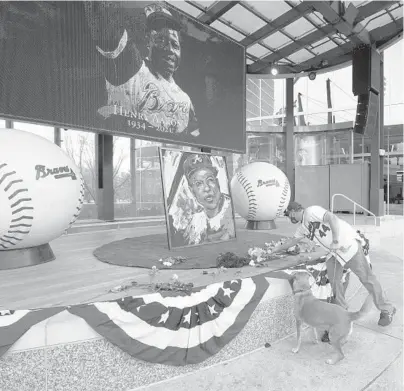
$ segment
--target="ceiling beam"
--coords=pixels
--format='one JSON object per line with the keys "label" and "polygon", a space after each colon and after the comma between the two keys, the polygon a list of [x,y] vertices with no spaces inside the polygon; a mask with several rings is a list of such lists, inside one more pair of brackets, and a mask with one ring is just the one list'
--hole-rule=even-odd
{"label": "ceiling beam", "polygon": [[[338,31],[336,27],[333,24],[329,24],[309,34],[297,41],[293,42],[279,50],[264,57],[260,61],[250,65],[249,70],[250,73],[258,73],[261,69],[266,68],[269,64],[286,57],[301,49],[302,45],[308,46],[318,41],[327,36],[330,36]],[[358,14],[355,19],[357,23],[372,15],[397,3],[397,1],[375,1],[358,8]],[[335,52],[342,54],[342,51],[335,47]],[[313,4],[318,2],[312,1],[306,3],[309,4]],[[354,45],[350,42],[351,49]],[[306,2],[300,4],[305,4]]]}
{"label": "ceiling beam", "polygon": [[393,5],[400,3],[400,1],[395,0],[397,1],[371,1],[368,3],[358,8],[359,13],[355,21],[356,22],[360,22],[366,18],[367,18],[383,10],[388,8]]}
{"label": "ceiling beam", "polygon": [[209,25],[218,19],[224,14],[240,2],[238,1],[220,1],[215,3],[206,10],[205,13],[198,17],[198,20],[205,24]]}
{"label": "ceiling beam", "polygon": [[369,45],[371,44],[371,39],[368,31],[359,23],[353,24],[359,12],[351,2],[343,15],[339,14],[328,2],[322,1],[317,2],[313,2],[313,6],[318,12],[322,14],[325,20],[336,28],[338,31],[346,36],[356,45],[364,44]]}
{"label": "ceiling beam", "polygon": [[[262,64],[264,66],[257,72],[251,72],[251,66],[255,65],[256,63],[248,65],[247,64],[247,69],[246,73],[250,75],[256,75],[263,74],[263,75],[267,74],[271,74],[272,66],[270,66],[266,63]],[[277,64],[276,68],[277,68],[279,75],[292,74],[297,74],[298,72],[297,68],[294,67],[296,66],[291,66],[281,65]],[[260,60],[256,61],[260,63]],[[276,78],[278,77],[274,77],[272,78]]]}
{"label": "ceiling beam", "polygon": [[291,43],[275,52],[272,53],[264,57],[261,64],[255,64],[255,63],[251,65],[251,72],[257,71],[264,66],[261,65],[267,63],[272,63],[280,60],[281,59],[285,58],[299,50],[304,46],[310,45],[335,32],[335,28],[331,25],[327,25],[321,30],[316,30],[297,41]]}
{"label": "ceiling beam", "polygon": [[[329,66],[338,63],[342,57],[352,58],[352,43],[348,42],[337,48],[332,49],[302,63],[294,65],[298,71],[306,71],[311,68],[317,66],[323,60],[328,60]],[[396,35],[402,34],[403,30],[403,17],[395,21],[388,24],[375,29],[371,31],[372,40],[376,43],[376,47],[378,47],[387,40],[393,39]],[[397,23],[402,27],[397,29]]]}
{"label": "ceiling beam", "polygon": [[306,61],[295,66],[299,71],[303,71],[311,69],[309,68],[314,68],[324,60],[326,60],[330,63],[332,63],[334,58],[341,57],[347,55],[351,56],[352,48],[352,42],[348,42],[338,47],[332,49]]}
{"label": "ceiling beam", "polygon": [[[398,35],[403,33],[403,17],[399,18],[401,19],[395,19],[395,21],[393,21],[383,26],[376,28],[370,32],[370,34],[372,38],[375,42],[384,42],[393,38]],[[381,45],[377,45],[377,47],[379,46]]]}
{"label": "ceiling beam", "polygon": [[313,9],[311,5],[305,2],[304,2],[295,7],[288,11],[269,23],[264,26],[252,34],[244,38],[240,43],[245,46],[248,47],[276,32],[286,27],[290,24],[297,20],[304,15],[308,13]]}

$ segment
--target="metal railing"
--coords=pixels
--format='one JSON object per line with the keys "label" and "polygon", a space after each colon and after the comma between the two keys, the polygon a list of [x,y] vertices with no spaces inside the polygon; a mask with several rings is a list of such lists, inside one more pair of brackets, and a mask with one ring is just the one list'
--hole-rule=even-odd
{"label": "metal railing", "polygon": [[357,206],[366,212],[374,217],[375,226],[377,226],[377,219],[376,215],[365,208],[361,205],[356,202],[345,195],[340,193],[335,193],[337,194],[333,194],[331,204],[331,212],[334,213],[334,200],[336,196],[339,196],[346,199],[354,204],[353,217],[353,225],[355,225],[356,219],[356,206]]}

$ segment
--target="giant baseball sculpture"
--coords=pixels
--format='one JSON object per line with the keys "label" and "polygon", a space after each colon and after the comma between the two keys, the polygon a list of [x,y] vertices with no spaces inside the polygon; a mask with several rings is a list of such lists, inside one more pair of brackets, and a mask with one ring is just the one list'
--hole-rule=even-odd
{"label": "giant baseball sculpture", "polygon": [[242,167],[233,177],[231,183],[232,197],[236,212],[248,221],[247,228],[260,227],[254,222],[268,222],[267,227],[275,228],[274,221],[276,217],[282,216],[290,201],[291,194],[289,182],[285,174],[275,166],[266,162],[254,162]]}
{"label": "giant baseball sculpture", "polygon": [[[77,218],[82,206],[84,195],[84,183],[78,168],[67,154],[57,145],[41,137],[31,133],[14,129],[0,129],[0,269],[7,268],[2,260],[6,259],[10,260],[10,254],[15,250],[33,248],[47,244],[61,235],[70,227]],[[13,258],[18,264],[18,256]],[[27,265],[15,265],[15,267]]]}

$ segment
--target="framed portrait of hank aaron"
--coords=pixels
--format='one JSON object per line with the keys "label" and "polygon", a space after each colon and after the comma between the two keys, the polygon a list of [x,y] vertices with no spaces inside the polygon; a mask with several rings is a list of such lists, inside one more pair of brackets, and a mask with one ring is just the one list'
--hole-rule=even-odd
{"label": "framed portrait of hank aaron", "polygon": [[235,220],[225,157],[197,152],[187,152],[173,149],[159,148],[160,159],[169,249],[228,241],[236,238]]}
{"label": "framed portrait of hank aaron", "polygon": [[[0,38],[0,116],[8,119],[108,134],[130,136],[141,139],[172,144],[210,148],[245,153],[245,100],[246,80],[245,47],[234,40],[176,8],[179,2],[145,1],[17,1],[1,4]],[[16,46],[15,42],[26,42]]]}

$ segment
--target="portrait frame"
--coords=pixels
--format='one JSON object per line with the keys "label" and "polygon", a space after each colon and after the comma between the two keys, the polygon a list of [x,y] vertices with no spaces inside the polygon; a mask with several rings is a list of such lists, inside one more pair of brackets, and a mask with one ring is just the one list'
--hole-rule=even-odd
{"label": "portrait frame", "polygon": [[[159,147],[160,168],[167,234],[168,249],[173,250],[190,247],[194,247],[237,240],[235,213],[230,184],[230,179],[228,174],[226,157],[205,152],[193,151],[185,151],[175,148]],[[219,200],[217,204],[217,214],[210,219],[206,213],[212,214],[212,210],[207,211],[203,199],[199,202],[188,179],[186,172],[194,172],[206,169],[205,162],[208,169],[212,167],[217,170],[215,176],[218,186],[216,196]],[[196,169],[194,164],[193,169],[189,171],[189,161],[195,161],[202,166]],[[207,207],[214,205],[214,199],[210,203]],[[199,231],[193,227],[202,227]],[[193,222],[198,221],[199,225]]]}

